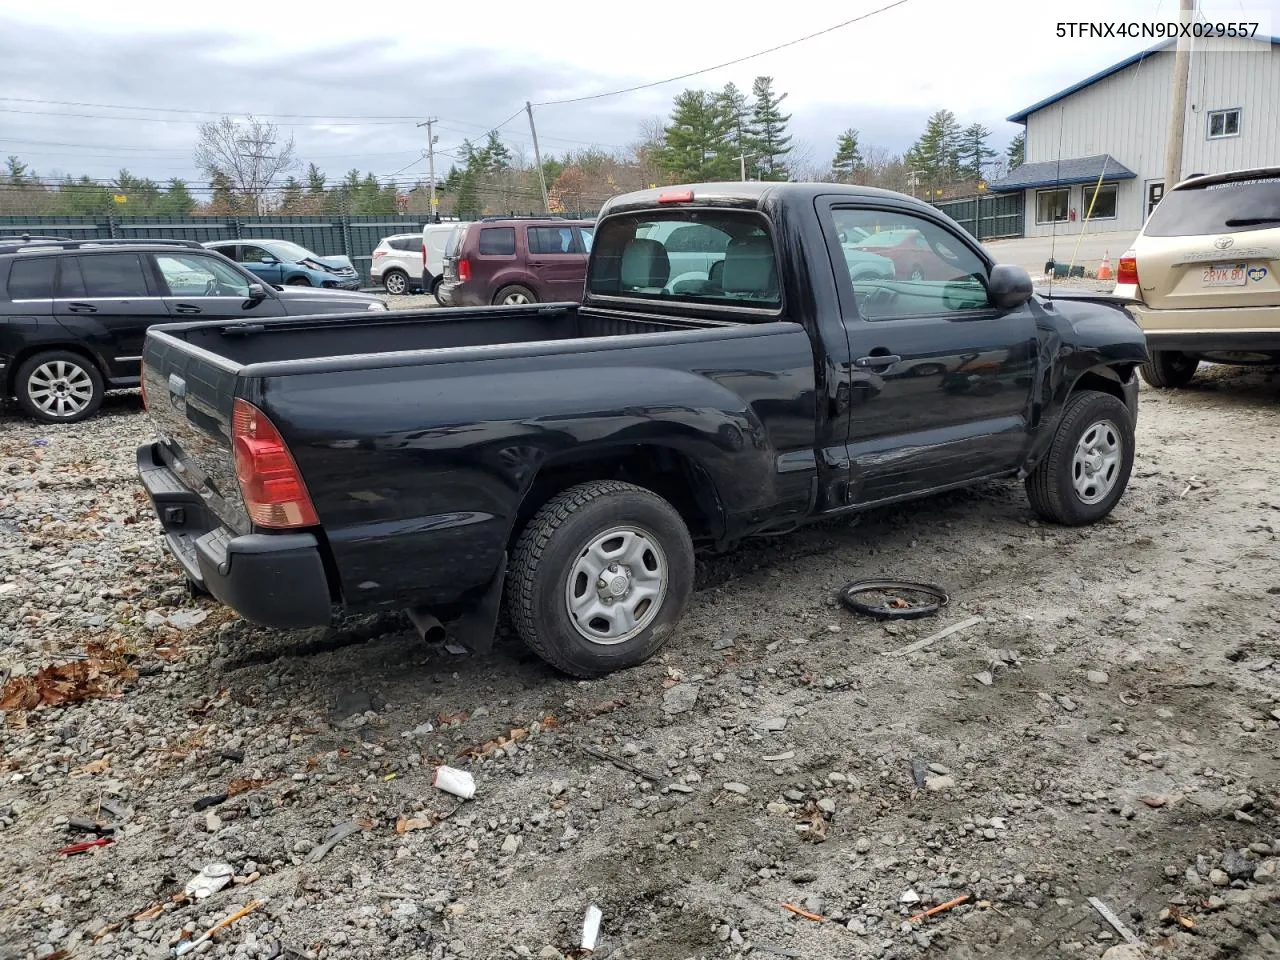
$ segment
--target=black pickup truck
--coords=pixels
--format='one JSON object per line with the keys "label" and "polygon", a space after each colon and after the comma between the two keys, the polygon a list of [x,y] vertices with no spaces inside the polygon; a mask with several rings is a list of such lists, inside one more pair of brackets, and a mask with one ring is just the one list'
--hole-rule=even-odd
{"label": "black pickup truck", "polygon": [[[583,303],[152,326],[145,344],[142,385],[159,440],[138,450],[139,473],[189,579],[254,622],[279,628],[327,624],[340,611],[408,608],[481,650],[491,643],[502,598],[523,641],[565,673],[590,677],[642,662],[668,639],[690,596],[695,542],[722,549],[753,535],[783,532],[808,522],[1000,477],[1023,477],[1034,510],[1054,523],[1089,524],[1109,514],[1124,492],[1133,462],[1137,365],[1148,359],[1142,332],[1123,311],[1103,303],[1042,299],[1022,268],[995,264],[981,246],[938,210],[897,193],[827,184],[731,183],[649,190],[612,199],[598,220]],[[912,269],[866,270],[868,250],[912,248]],[[905,234],[877,247],[866,237],[889,231]]]}

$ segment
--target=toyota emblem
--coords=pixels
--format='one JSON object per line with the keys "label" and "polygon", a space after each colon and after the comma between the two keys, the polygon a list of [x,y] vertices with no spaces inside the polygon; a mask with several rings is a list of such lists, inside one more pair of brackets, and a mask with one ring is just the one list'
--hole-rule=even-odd
{"label": "toyota emblem", "polygon": [[1218,237],[1214,242],[1214,246],[1218,249],[1226,249],[1232,246],[1235,240],[1230,236]]}

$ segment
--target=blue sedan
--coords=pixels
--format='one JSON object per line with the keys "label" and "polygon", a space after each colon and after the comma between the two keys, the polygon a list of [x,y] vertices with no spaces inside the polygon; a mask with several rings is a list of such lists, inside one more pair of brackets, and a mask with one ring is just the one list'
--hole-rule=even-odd
{"label": "blue sedan", "polygon": [[238,263],[270,284],[304,286],[358,290],[362,279],[347,256],[320,256],[290,241],[271,239],[242,239],[205,242],[204,246],[221,254]]}

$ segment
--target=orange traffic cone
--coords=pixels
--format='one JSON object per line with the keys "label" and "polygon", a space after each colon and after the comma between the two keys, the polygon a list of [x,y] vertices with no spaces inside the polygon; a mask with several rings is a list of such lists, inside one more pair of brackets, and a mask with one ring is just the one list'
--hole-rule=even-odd
{"label": "orange traffic cone", "polygon": [[1109,252],[1105,252],[1104,257],[1099,268],[1097,275],[1097,280],[1110,280],[1114,279],[1111,263],[1109,256]]}

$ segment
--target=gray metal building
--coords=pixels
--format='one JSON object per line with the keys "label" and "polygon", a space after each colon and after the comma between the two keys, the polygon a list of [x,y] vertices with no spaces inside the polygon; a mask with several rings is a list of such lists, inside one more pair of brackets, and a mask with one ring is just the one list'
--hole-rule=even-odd
{"label": "gray metal building", "polygon": [[[1170,112],[1173,41],[1167,41],[1122,61],[1007,118],[1026,127],[1025,163],[988,187],[994,192],[1022,192],[1025,204],[1024,235],[1042,236],[1054,233],[1137,231],[1162,195],[1168,119]],[[1280,37],[1256,40],[1215,40],[1192,52],[1182,162],[1183,177],[1280,164]]]}

